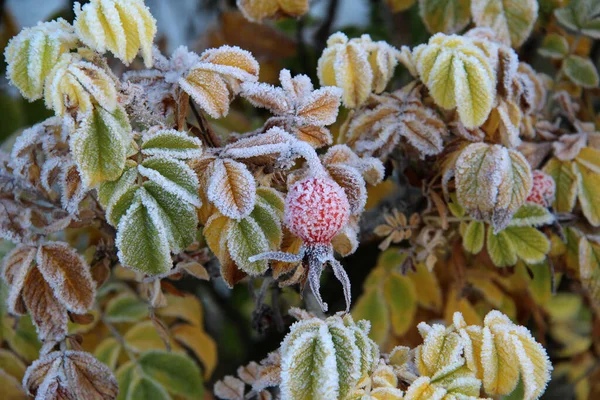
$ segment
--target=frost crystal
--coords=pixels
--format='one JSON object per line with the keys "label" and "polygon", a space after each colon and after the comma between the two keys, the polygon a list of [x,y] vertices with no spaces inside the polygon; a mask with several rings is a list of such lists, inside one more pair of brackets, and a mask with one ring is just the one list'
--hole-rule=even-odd
{"label": "frost crystal", "polygon": [[148,69],[152,66],[152,44],[157,31],[156,22],[142,0],[93,0],[82,6],[76,2],[73,7],[76,17],[74,24],[77,34],[83,43],[101,53],[110,51],[118,58],[128,65],[131,63],[141,48],[145,64]]}

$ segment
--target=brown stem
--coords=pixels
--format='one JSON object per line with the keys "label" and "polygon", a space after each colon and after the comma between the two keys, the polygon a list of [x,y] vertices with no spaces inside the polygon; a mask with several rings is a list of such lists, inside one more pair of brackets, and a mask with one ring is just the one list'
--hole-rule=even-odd
{"label": "brown stem", "polygon": [[191,110],[195,117],[201,131],[204,136],[202,139],[211,147],[220,147],[221,143],[220,139],[216,136],[202,112],[197,109],[192,99],[190,98],[189,102]]}

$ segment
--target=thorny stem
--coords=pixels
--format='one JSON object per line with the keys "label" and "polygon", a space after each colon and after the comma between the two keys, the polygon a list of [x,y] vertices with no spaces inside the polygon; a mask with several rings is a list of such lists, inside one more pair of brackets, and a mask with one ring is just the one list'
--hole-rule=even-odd
{"label": "thorny stem", "polygon": [[203,138],[210,147],[220,147],[221,143],[220,139],[216,136],[201,111],[198,110],[194,103],[190,97],[189,101],[190,107],[195,117],[201,131],[204,136]]}

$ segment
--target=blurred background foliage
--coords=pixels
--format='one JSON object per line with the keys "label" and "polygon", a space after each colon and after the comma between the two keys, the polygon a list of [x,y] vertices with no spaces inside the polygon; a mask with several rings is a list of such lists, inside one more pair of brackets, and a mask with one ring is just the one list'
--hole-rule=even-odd
{"label": "blurred background foliage", "polygon": [[[382,220],[382,213],[395,208],[408,215],[424,207],[420,189],[410,184],[420,181],[418,166],[397,168],[398,159],[392,157],[386,167],[390,178],[370,191],[359,251],[342,261],[351,279],[356,317],[370,319],[373,323],[373,337],[386,352],[398,344],[413,346],[421,342],[416,327],[418,321],[449,320],[454,311],[461,311],[468,323],[479,323],[488,310],[495,308],[530,328],[538,340],[547,347],[555,367],[554,377],[543,399],[600,399],[600,324],[581,294],[573,290],[570,281],[552,273],[551,265],[526,266],[522,263],[506,269],[465,269],[477,259],[445,245],[434,274],[423,263],[410,268],[405,276],[392,270],[405,261],[398,249],[378,250],[379,239],[371,233]],[[238,12],[234,1],[206,0],[145,0],[158,22],[158,45],[167,55],[182,44],[199,53],[208,48],[234,44],[253,53],[261,65],[260,81],[277,84],[280,69],[287,68],[294,74],[305,73],[315,82],[317,61],[331,32],[341,30],[352,38],[368,32],[374,40],[385,40],[398,48],[403,45],[413,46],[426,42],[429,35],[412,0],[314,0],[308,14],[298,20],[288,19],[258,25],[248,21]],[[201,302],[182,306],[196,308],[204,322],[204,330],[216,343],[216,350],[209,339],[198,353],[205,367],[207,386],[252,360],[259,360],[279,345],[291,320],[269,305],[277,302],[282,310],[300,304],[299,295],[286,287],[277,298],[258,298],[261,282],[253,282],[230,289],[219,279],[204,281],[186,279],[164,289],[178,295],[181,291],[197,295]],[[9,39],[25,27],[61,16],[71,22],[73,18],[73,0],[0,0],[0,49],[4,49]],[[22,129],[51,116],[41,100],[30,104],[5,80],[6,65],[2,56],[0,83],[0,140],[4,149],[10,148],[12,138]],[[555,65],[546,58],[539,57],[536,50],[547,33],[559,29],[550,17],[555,8],[565,6],[566,0],[539,0],[540,9],[537,28],[519,51],[519,57],[540,72],[555,74]],[[13,320],[8,318],[4,307],[0,307],[1,339],[27,361],[35,360],[40,347],[29,317]],[[219,133],[248,131],[262,125],[267,114],[238,99],[226,118],[210,121]],[[143,320],[147,311],[142,305],[127,304],[131,313],[120,329],[135,347],[136,339],[141,350],[163,345],[155,329]],[[326,274],[323,284],[328,299],[339,299],[333,310],[344,308],[341,287]],[[598,67],[600,42],[582,38],[577,45],[577,53],[588,54]],[[95,352],[107,334],[93,330],[83,333],[85,350]],[[399,88],[410,80],[408,71],[398,67],[392,89]],[[210,275],[218,278],[218,265],[206,265]],[[332,131],[335,135],[347,112],[343,111]],[[122,65],[116,61],[113,66],[118,74]],[[8,251],[8,244],[2,243],[2,255]],[[406,12],[395,13],[407,6],[412,6]],[[122,279],[129,273],[122,269]],[[448,241],[459,246],[461,241]],[[3,287],[0,299],[6,295]]]}

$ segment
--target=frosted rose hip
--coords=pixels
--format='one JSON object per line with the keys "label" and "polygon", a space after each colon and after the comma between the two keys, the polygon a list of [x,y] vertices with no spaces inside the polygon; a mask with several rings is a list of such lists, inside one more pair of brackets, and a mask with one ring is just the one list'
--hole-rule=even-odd
{"label": "frosted rose hip", "polygon": [[555,183],[552,177],[540,170],[532,170],[533,184],[532,189],[527,199],[528,202],[532,202],[545,207],[549,207],[555,199]]}
{"label": "frosted rose hip", "polygon": [[285,209],[285,222],[291,232],[298,236],[307,244],[329,243],[332,239],[348,221],[349,215],[349,203],[343,189],[331,179],[316,177],[309,177],[295,183],[289,190],[286,198]]}

